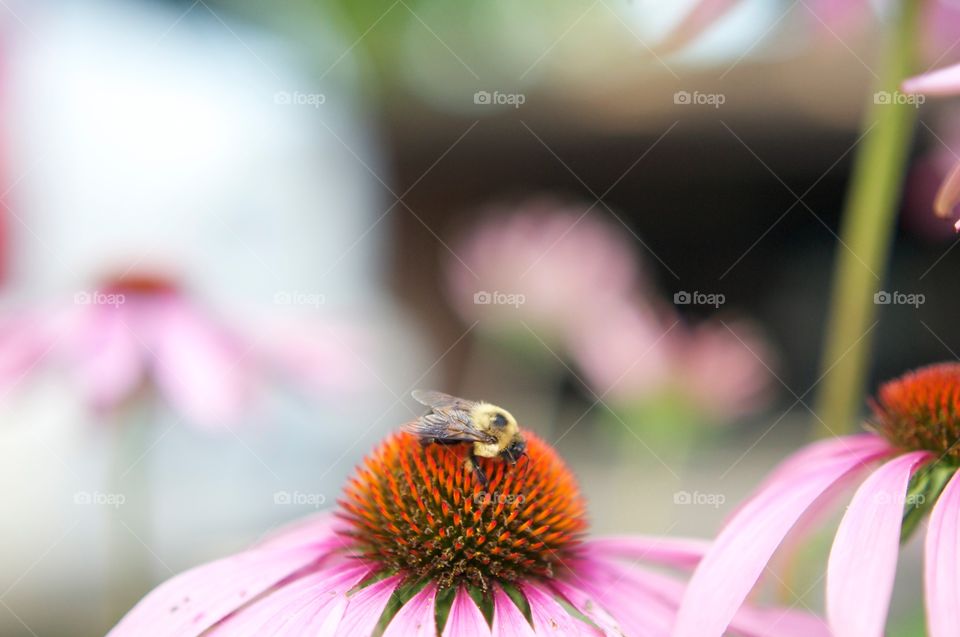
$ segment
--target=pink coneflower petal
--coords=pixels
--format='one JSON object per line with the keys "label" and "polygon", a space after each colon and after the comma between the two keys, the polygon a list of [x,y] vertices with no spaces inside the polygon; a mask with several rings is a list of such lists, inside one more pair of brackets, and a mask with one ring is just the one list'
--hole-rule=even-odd
{"label": "pink coneflower petal", "polygon": [[492,629],[492,634],[498,637],[534,637],[535,633],[529,623],[508,595],[499,587],[495,585],[493,595],[494,611]]}
{"label": "pink coneflower petal", "polygon": [[403,578],[400,574],[376,582],[365,587],[350,596],[340,624],[333,637],[357,637],[371,634],[378,623],[382,614]]}
{"label": "pink coneflower petal", "polygon": [[[952,215],[957,204],[960,203],[960,164],[956,164],[951,170],[938,189],[934,203],[934,210],[937,215],[941,217],[948,217]],[[958,221],[955,227],[960,230],[960,221]]]}
{"label": "pink coneflower petal", "polygon": [[318,557],[317,551],[310,547],[288,550],[255,550],[235,555],[188,571],[167,581],[147,596],[108,634],[112,637],[187,637],[199,635],[237,609],[275,585],[284,578],[316,561]]}
{"label": "pink coneflower petal", "polygon": [[466,588],[461,586],[457,591],[441,636],[446,637],[489,637],[491,633],[490,628],[477,605],[467,592]]}
{"label": "pink coneflower petal", "polygon": [[97,307],[91,309],[80,318],[81,323],[73,334],[69,344],[71,356],[75,358],[75,372],[85,392],[96,407],[103,408],[115,405],[132,392],[143,381],[145,369],[137,336],[128,322],[130,318],[122,309]]}
{"label": "pink coneflower petal", "polygon": [[795,611],[788,609],[755,609],[743,606],[738,612],[730,628],[737,634],[746,637],[830,637],[834,635],[824,620],[810,613]]}
{"label": "pink coneflower petal", "polygon": [[565,599],[569,604],[586,617],[601,630],[603,634],[609,637],[618,637],[623,635],[623,631],[618,624],[617,620],[604,610],[603,606],[593,599],[590,594],[571,584],[556,580],[551,583],[551,587]]}
{"label": "pink coneflower petal", "polygon": [[[346,564],[306,575],[256,601],[227,618],[208,632],[205,636],[254,637],[272,634],[329,634],[340,619],[347,604],[346,593],[370,573],[370,566]],[[328,620],[331,624],[331,630],[319,630]]]}
{"label": "pink coneflower petal", "polygon": [[882,637],[892,589],[899,550],[900,533],[906,493],[910,479],[917,466],[932,455],[927,452],[911,452],[891,460],[872,473],[857,490],[841,522],[830,553],[827,575],[827,615],[832,629],[836,635],[856,635],[866,637]]}
{"label": "pink coneflower petal", "polygon": [[295,522],[287,524],[278,529],[268,533],[253,548],[290,548],[309,544],[315,546],[334,548],[342,548],[346,546],[346,541],[342,537],[331,532],[344,526],[342,521],[331,511],[323,511],[306,517]]}
{"label": "pink coneflower petal", "polygon": [[901,86],[902,90],[909,93],[920,93],[932,95],[952,95],[960,93],[960,64],[956,64],[919,75],[904,80]]}
{"label": "pink coneflower petal", "polygon": [[208,323],[198,314],[178,300],[172,300],[158,313],[154,339],[154,352],[157,363],[154,367],[155,379],[161,390],[180,411],[197,424],[206,425],[217,425],[235,420],[241,415],[250,397],[250,385],[244,374],[243,357],[247,354],[234,344],[216,327]]}
{"label": "pink coneflower petal", "polygon": [[412,598],[404,604],[390,622],[382,637],[436,637],[435,602],[437,588],[435,583],[431,582]]}
{"label": "pink coneflower petal", "polygon": [[[864,464],[878,457],[881,453],[869,446],[865,449],[825,459],[808,469],[794,466],[795,479],[788,480],[782,475],[746,503],[720,533],[691,578],[678,614],[673,637],[720,637],[757,581],[778,546],[807,508],[834,484]],[[841,448],[850,446],[851,440],[838,439],[830,442]]]}
{"label": "pink coneflower petal", "polygon": [[701,540],[645,536],[611,536],[592,539],[589,545],[590,551],[602,556],[663,564],[669,566],[680,568],[692,568],[699,562],[709,546],[709,542]]}
{"label": "pink coneflower petal", "polygon": [[934,506],[929,522],[925,545],[925,560],[924,571],[927,626],[930,637],[952,637],[960,624],[960,471],[950,479]]}
{"label": "pink coneflower petal", "polygon": [[553,595],[533,583],[527,583],[522,586],[522,591],[530,606],[534,629],[537,634],[579,635],[583,632],[575,619],[554,599]]}

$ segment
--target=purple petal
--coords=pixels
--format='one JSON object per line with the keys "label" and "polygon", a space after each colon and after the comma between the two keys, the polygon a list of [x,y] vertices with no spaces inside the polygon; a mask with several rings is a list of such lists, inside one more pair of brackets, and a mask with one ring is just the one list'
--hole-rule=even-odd
{"label": "purple petal", "polygon": [[394,594],[398,585],[402,581],[402,576],[396,575],[376,582],[354,593],[348,597],[348,604],[339,625],[334,633],[334,637],[353,637],[364,636],[372,634],[390,599]]}
{"label": "purple petal", "polygon": [[522,586],[522,591],[529,603],[535,632],[539,635],[579,635],[584,632],[579,624],[579,620],[574,619],[554,598],[552,594],[531,583],[527,583]]}
{"label": "purple petal", "polygon": [[732,622],[730,627],[736,634],[745,637],[831,637],[832,633],[824,619],[814,614],[781,608],[757,609],[744,606],[740,609]]}
{"label": "purple petal", "polygon": [[920,93],[932,95],[954,95],[960,93],[960,63],[909,78],[903,81],[901,87],[903,91],[910,93]]}
{"label": "purple petal", "polygon": [[820,460],[807,470],[789,461],[794,478],[789,480],[782,474],[744,504],[720,533],[693,574],[678,613],[673,637],[719,637],[730,623],[738,609],[759,578],[769,560],[788,532],[811,504],[830,487],[864,464],[887,452],[886,448],[869,447]]}
{"label": "purple petal", "polygon": [[199,635],[231,613],[258,596],[291,574],[317,561],[322,555],[312,547],[287,550],[248,551],[198,567],[172,578],[150,593],[131,610],[108,635],[112,637],[187,637]]}
{"label": "purple petal", "polygon": [[436,585],[432,582],[403,605],[390,622],[382,637],[436,637],[437,633],[436,628],[435,607]]}
{"label": "purple petal", "polygon": [[585,546],[589,551],[605,557],[656,563],[679,568],[692,568],[698,563],[709,546],[710,542],[694,539],[639,536],[621,536],[603,537],[589,540]]}
{"label": "purple petal", "polygon": [[577,569],[578,583],[582,583],[616,620],[628,635],[649,635],[658,636],[667,635],[673,625],[677,608],[684,586],[680,581],[665,574],[648,570],[634,563],[625,564],[598,558],[579,565]]}
{"label": "purple petal", "polygon": [[934,203],[934,212],[941,217],[947,217],[952,216],[957,205],[960,201],[960,164],[956,164],[950,171],[941,184],[937,192]]}
{"label": "purple petal", "polygon": [[536,634],[530,624],[510,597],[499,587],[494,586],[494,611],[492,631],[493,637],[535,637]]}
{"label": "purple petal", "polygon": [[925,544],[925,591],[927,626],[930,637],[947,637],[955,635],[960,624],[960,486],[960,471],[952,477],[935,504],[930,517]]}
{"label": "purple petal", "polygon": [[131,317],[118,308],[90,307],[78,318],[79,323],[67,342],[68,353],[74,360],[74,370],[89,399],[96,407],[107,408],[120,402],[141,384],[144,374],[143,355],[132,326],[128,323]]}
{"label": "purple petal", "polygon": [[290,523],[270,532],[257,544],[254,548],[289,548],[297,546],[321,544],[325,547],[347,548],[348,544],[345,539],[336,534],[337,529],[342,525],[342,521],[331,511],[322,511]]}
{"label": "purple petal", "polygon": [[[236,637],[257,637],[280,634],[330,634],[340,619],[347,604],[346,593],[370,573],[370,567],[351,563],[315,571],[280,587],[275,591],[267,593],[263,598],[254,601],[215,626],[205,637],[223,636]],[[331,625],[330,630],[319,630],[326,625]]]}
{"label": "purple petal", "polygon": [[555,579],[551,584],[552,588],[566,599],[568,603],[589,619],[608,637],[621,637],[623,633],[616,619],[612,616],[586,592],[576,587]]}
{"label": "purple petal", "polygon": [[893,584],[899,548],[900,533],[906,493],[911,476],[918,465],[931,455],[927,452],[912,452],[893,459],[874,471],[857,490],[841,522],[830,553],[827,575],[827,614],[831,627],[836,635],[855,635],[865,637],[882,637]]}
{"label": "purple petal", "polygon": [[442,634],[443,637],[482,637],[491,635],[490,628],[478,607],[464,587],[459,587],[449,613],[447,621]]}
{"label": "purple petal", "polygon": [[154,371],[157,384],[172,404],[194,423],[202,425],[223,425],[239,418],[248,404],[251,391],[251,384],[244,361],[245,353],[227,334],[182,301],[167,301],[157,312],[152,347],[156,360]]}

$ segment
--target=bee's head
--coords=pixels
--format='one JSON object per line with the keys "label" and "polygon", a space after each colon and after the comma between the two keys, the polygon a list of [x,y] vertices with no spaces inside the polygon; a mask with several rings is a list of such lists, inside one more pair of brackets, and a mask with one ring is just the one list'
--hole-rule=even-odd
{"label": "bee's head", "polygon": [[502,459],[508,462],[512,465],[515,465],[521,457],[525,456],[527,447],[525,439],[519,434],[514,437],[504,450],[499,454]]}

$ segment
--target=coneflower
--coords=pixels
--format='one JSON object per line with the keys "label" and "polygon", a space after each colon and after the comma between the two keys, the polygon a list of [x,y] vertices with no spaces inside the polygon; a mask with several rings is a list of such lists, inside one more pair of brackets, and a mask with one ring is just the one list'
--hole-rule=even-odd
{"label": "coneflower", "polygon": [[674,637],[708,637],[722,635],[735,612],[756,583],[776,549],[803,515],[835,503],[836,489],[862,480],[834,537],[826,574],[828,619],[834,636],[881,637],[884,631],[901,539],[909,535],[923,517],[930,514],[925,545],[925,600],[930,637],[956,636],[960,621],[960,479],[955,475],[960,462],[960,363],[945,363],[922,368],[882,385],[872,405],[871,433],[841,437],[813,444],[785,461],[727,523],[690,579],[679,613]]}
{"label": "coneflower", "polygon": [[[683,570],[695,566],[706,545],[700,541],[637,536],[586,540],[585,504],[572,473],[549,445],[533,434],[527,433],[527,458],[514,466],[495,459],[477,458],[489,482],[483,488],[464,464],[468,446],[424,444],[411,433],[389,435],[364,461],[346,487],[335,514],[325,513],[284,531],[245,552],[196,568],[172,579],[148,595],[110,632],[111,637],[222,635],[448,636],[452,637],[557,635],[668,636],[684,584],[676,575],[647,569],[642,562]],[[822,635],[826,629],[819,619],[793,611],[745,609],[738,613],[731,630],[737,635]]]}

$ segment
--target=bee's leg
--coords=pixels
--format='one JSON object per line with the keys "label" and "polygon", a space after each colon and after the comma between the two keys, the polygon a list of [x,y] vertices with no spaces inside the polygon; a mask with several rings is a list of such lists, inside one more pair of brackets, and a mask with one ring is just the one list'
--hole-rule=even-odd
{"label": "bee's leg", "polygon": [[472,453],[464,460],[464,465],[468,471],[472,471],[480,485],[485,488],[488,484],[488,480],[480,465],[475,461],[475,457]]}

